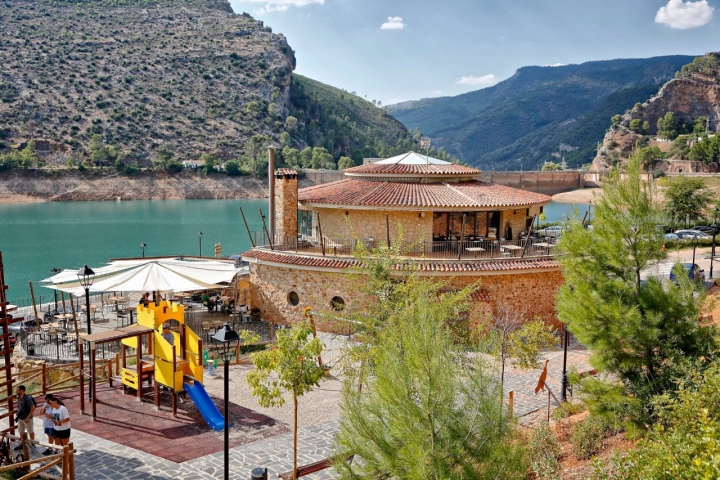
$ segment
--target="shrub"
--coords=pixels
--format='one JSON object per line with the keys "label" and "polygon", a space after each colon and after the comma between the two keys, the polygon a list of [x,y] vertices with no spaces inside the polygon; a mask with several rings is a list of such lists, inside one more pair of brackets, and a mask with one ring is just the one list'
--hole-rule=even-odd
{"label": "shrub", "polygon": [[595,417],[589,417],[589,418],[577,424],[571,438],[573,453],[577,459],[588,459],[600,450],[607,428],[606,424],[599,418]]}
{"label": "shrub", "polygon": [[224,168],[225,171],[228,176],[236,176],[241,174],[240,167],[239,163],[235,160],[231,160],[226,162],[225,161]]}
{"label": "shrub", "polygon": [[567,402],[562,404],[553,412],[552,417],[554,420],[558,420],[566,418],[577,414],[585,411],[586,407],[583,403],[577,402]]}
{"label": "shrub", "polygon": [[539,428],[535,429],[530,439],[529,447],[529,451],[531,462],[531,468],[537,479],[555,479],[560,478],[557,474],[560,466],[557,460],[560,450],[556,438],[546,423],[543,423]]}
{"label": "shrub", "polygon": [[654,179],[660,178],[665,176],[665,173],[661,170],[658,169],[654,170],[652,175]]}

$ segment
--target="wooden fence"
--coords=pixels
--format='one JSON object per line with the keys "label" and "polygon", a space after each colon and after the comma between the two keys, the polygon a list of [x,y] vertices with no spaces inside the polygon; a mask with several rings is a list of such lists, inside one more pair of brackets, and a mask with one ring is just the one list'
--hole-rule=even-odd
{"label": "wooden fence", "polygon": [[[75,472],[74,457],[75,451],[72,443],[61,447],[11,435],[4,436],[14,441],[21,441],[23,456],[26,460],[8,465],[0,466],[0,473],[15,470],[20,470],[22,476],[18,477],[21,480],[25,480],[36,477],[42,474],[43,478],[54,480],[75,480]],[[53,450],[54,454],[44,455],[38,458],[30,459],[30,450],[29,445]],[[61,476],[48,472],[49,469],[58,465],[61,469]]]}

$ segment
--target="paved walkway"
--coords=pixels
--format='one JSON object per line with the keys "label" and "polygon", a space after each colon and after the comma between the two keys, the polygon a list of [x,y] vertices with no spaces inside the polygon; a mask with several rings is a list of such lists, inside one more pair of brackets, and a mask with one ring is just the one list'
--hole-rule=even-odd
{"label": "paved walkway", "polygon": [[[134,443],[120,438],[113,441],[73,429],[72,440],[76,448],[76,479],[116,480],[135,479],[163,480],[176,479],[190,480],[223,478],[223,463],[224,455],[222,450],[179,463],[143,451],[126,445]],[[230,449],[231,478],[249,478],[251,470],[258,467],[268,467],[268,479],[275,479],[279,473],[292,469],[292,432],[281,434],[236,446]],[[515,414],[519,416],[547,407],[547,394],[533,395],[541,370],[520,370],[506,368],[505,391],[515,390]],[[303,428],[299,431],[299,444],[298,461],[300,465],[317,461],[333,454],[333,438],[338,426],[338,420],[331,420]],[[549,351],[544,357],[549,359],[547,383],[559,398],[563,351]],[[579,345],[572,342],[568,354],[568,369],[573,367],[582,372],[590,369],[587,361],[589,353]],[[337,477],[331,469],[307,477],[311,479],[333,479]],[[41,432],[41,421],[36,419],[36,432]],[[134,435],[132,429],[119,434]]]}

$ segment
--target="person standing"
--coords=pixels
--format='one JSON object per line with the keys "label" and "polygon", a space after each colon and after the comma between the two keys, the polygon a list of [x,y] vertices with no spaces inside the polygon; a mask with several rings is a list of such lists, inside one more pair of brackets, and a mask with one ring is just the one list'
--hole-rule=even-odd
{"label": "person standing", "polygon": [[505,239],[509,241],[512,241],[513,239],[513,233],[512,228],[510,222],[507,222],[507,223],[505,231]]}
{"label": "person standing", "polygon": [[[27,434],[28,438],[34,441],[34,432],[33,415],[36,407],[36,403],[32,396],[26,393],[26,387],[23,385],[19,385],[16,390],[16,392],[18,399],[18,410],[16,418],[18,425],[18,430],[21,438]],[[16,449],[20,449],[20,447],[16,447]]]}
{"label": "person standing", "polygon": [[[52,445],[56,443],[53,416],[52,414],[53,408],[50,401],[54,398],[52,394],[47,394],[45,397],[45,402],[43,406],[43,410],[44,414],[43,419],[43,425],[44,431],[48,438],[48,443]],[[54,451],[50,448],[46,448],[42,453],[45,455],[52,454]]]}
{"label": "person standing", "polygon": [[53,407],[52,416],[54,425],[56,444],[63,446],[68,444],[69,442],[71,431],[70,417],[69,412],[60,399],[54,396],[51,401],[51,406]]}

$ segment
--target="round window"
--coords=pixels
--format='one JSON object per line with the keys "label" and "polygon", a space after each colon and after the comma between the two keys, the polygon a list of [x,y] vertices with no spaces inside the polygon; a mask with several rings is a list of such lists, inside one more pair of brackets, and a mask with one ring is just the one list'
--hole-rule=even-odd
{"label": "round window", "polygon": [[345,306],[345,302],[343,298],[338,296],[334,296],[331,301],[331,306],[334,310],[339,311],[340,311],[344,310]]}
{"label": "round window", "polygon": [[296,306],[299,304],[300,300],[299,296],[295,291],[291,291],[288,295],[288,301],[291,305]]}

